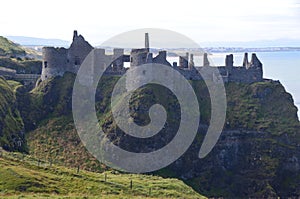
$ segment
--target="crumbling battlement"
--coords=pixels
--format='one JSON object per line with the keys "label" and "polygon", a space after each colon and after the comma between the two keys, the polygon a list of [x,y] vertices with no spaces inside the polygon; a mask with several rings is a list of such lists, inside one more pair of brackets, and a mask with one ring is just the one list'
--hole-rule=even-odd
{"label": "crumbling battlement", "polygon": [[[114,49],[112,55],[106,55],[104,49],[97,49],[97,59],[100,60],[99,63],[110,63],[110,67],[106,70],[105,75],[123,75],[127,70],[124,66],[124,62],[130,62],[130,67],[135,67],[143,64],[150,63],[164,64],[177,70],[189,80],[202,80],[202,76],[200,75],[203,71],[216,66],[210,66],[207,52],[203,54],[203,66],[195,66],[193,54],[186,53],[186,56],[179,56],[179,63],[175,62],[171,65],[167,59],[167,51],[160,51],[159,54],[154,57],[149,48],[149,36],[147,32],[145,35],[145,47],[140,49],[132,49],[130,55],[124,55],[124,49],[118,48]],[[71,72],[76,74],[83,61],[90,52],[94,49],[82,36],[77,34],[74,30],[73,41],[69,49],[62,48],[44,47],[43,50],[43,65],[41,79],[42,81],[50,77],[61,76],[66,72]],[[248,55],[246,52],[241,66],[234,66],[234,58],[232,54],[226,56],[225,62],[224,66],[218,66],[220,74],[212,74],[210,79],[222,78],[224,82],[235,82],[250,83],[263,81],[263,73],[262,64],[255,54],[252,54],[250,63],[248,60]],[[95,66],[99,68],[103,66]],[[97,71],[97,68],[92,69]]]}
{"label": "crumbling battlement", "polygon": [[[71,72],[76,74],[80,66],[86,57],[94,48],[86,41],[82,35],[78,35],[77,31],[74,31],[73,40],[71,46],[67,49],[63,48],[45,47],[42,49],[43,59],[43,65],[41,79],[42,81],[49,78],[57,76],[62,76],[66,72]],[[116,74],[120,74],[120,73],[125,71],[124,66],[124,62],[129,60],[129,56],[124,55],[124,49],[113,49],[113,55],[106,55],[104,49],[98,49],[98,55],[104,60],[114,60],[111,64],[112,67],[107,71],[107,74],[111,74],[115,72]]]}

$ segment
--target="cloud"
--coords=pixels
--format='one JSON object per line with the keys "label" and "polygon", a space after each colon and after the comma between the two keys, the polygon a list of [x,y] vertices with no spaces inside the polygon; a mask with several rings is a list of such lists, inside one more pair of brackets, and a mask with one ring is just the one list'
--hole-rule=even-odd
{"label": "cloud", "polygon": [[[299,0],[254,0],[250,1],[230,0],[225,1],[219,0],[207,0],[203,1],[199,0],[171,1],[153,0],[146,3],[139,0],[117,0],[107,1],[87,0],[83,1],[79,0],[69,1],[54,0],[42,2],[38,0],[28,0],[26,1],[19,0],[15,1],[5,1],[1,3],[4,9],[0,13],[0,34],[5,35],[19,35],[49,38],[72,39],[72,30],[77,29],[92,43],[98,43],[105,40],[118,33],[139,28],[167,28],[187,35],[198,41],[203,40],[207,41],[234,40],[253,40],[273,38],[291,37],[300,39],[299,28]],[[291,35],[286,34],[291,31]],[[13,10],[14,14],[10,14]]]}

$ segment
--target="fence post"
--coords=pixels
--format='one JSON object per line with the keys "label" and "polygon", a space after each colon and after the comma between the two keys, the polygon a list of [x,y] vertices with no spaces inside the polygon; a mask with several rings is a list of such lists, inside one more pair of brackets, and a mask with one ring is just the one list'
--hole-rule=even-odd
{"label": "fence post", "polygon": [[78,164],[77,169],[77,175],[79,173],[80,167]]}
{"label": "fence post", "polygon": [[133,181],[131,179],[130,184],[130,188],[132,191],[133,185]]}

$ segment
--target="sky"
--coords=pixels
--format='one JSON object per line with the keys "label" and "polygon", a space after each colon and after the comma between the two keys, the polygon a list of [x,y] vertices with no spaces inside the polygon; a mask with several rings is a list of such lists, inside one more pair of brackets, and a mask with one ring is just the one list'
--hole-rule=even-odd
{"label": "sky", "polygon": [[54,0],[49,1],[31,0],[6,0],[1,1],[0,24],[0,35],[9,36],[26,36],[44,38],[54,38],[66,40],[71,40],[73,32],[75,29],[87,39],[92,45],[100,44],[104,41],[115,35],[128,31],[141,28],[160,28],[167,29],[181,33],[198,42],[221,41],[247,41],[262,40],[285,39],[300,39],[300,0],[253,0],[249,1],[235,0],[187,0],[181,1],[153,0],[149,1],[133,0],[110,0],[106,1],[94,0],[87,0],[83,1],[75,0],[70,1]]}

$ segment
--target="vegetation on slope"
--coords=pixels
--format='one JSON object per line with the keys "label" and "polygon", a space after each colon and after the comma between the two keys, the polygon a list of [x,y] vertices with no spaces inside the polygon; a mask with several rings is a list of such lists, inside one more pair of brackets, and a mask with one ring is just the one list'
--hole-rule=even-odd
{"label": "vegetation on slope", "polygon": [[16,44],[4,37],[0,36],[0,56],[25,56],[25,50],[20,46]]}
{"label": "vegetation on slope", "polygon": [[39,60],[33,59],[39,56],[37,52],[32,49],[28,49],[16,44],[4,37],[0,36],[0,66],[16,70],[18,74],[19,73],[36,74],[41,74],[42,64],[43,63]]}
{"label": "vegetation on slope", "polygon": [[23,73],[30,74],[41,74],[42,67],[42,63],[40,60],[36,60],[27,58],[14,58],[0,57],[0,66],[16,70],[18,74],[19,73],[25,74]]}
{"label": "vegetation on slope", "polygon": [[[263,82],[249,85],[243,84],[230,83],[226,85],[228,105],[226,124],[226,129],[246,129],[250,130],[265,131],[277,135],[288,133],[293,134],[299,126],[299,122],[296,115],[297,110],[293,103],[291,96],[287,93],[279,82]],[[64,77],[59,77],[49,80],[43,82],[29,94],[25,93],[18,94],[20,110],[27,130],[36,129],[28,135],[30,145],[35,148],[32,140],[42,140],[54,137],[65,140],[66,136],[70,136],[74,138],[73,140],[78,140],[73,124],[71,112],[71,103],[72,87],[75,76],[68,72]],[[147,123],[149,118],[147,110],[153,103],[158,101],[167,107],[169,116],[173,116],[173,120],[177,121],[174,107],[178,107],[177,100],[173,98],[169,92],[159,87],[146,87],[135,93],[131,105],[133,110],[137,110],[140,105],[142,111],[133,116],[137,122]],[[100,121],[104,126],[108,132],[113,130],[116,126],[113,120],[109,109],[110,97],[113,87],[118,78],[116,77],[105,77],[99,84],[99,88],[95,98],[98,99],[96,107]],[[201,116],[201,122],[208,125],[210,117],[210,101],[208,92],[203,82],[196,81],[192,82],[199,101]],[[72,145],[79,145],[79,140]],[[165,96],[167,100],[161,102]],[[63,145],[59,145],[57,150]],[[177,128],[175,125],[173,130]],[[170,121],[168,123],[175,123]]]}
{"label": "vegetation on slope", "polygon": [[181,181],[176,179],[165,179],[161,177],[149,175],[121,174],[121,173],[108,171],[100,174],[81,170],[67,168],[55,165],[50,165],[43,162],[38,163],[37,160],[23,154],[11,153],[4,152],[0,158],[0,197],[11,198],[62,198],[123,198],[174,198],[199,199],[204,197],[195,192]]}
{"label": "vegetation on slope", "polygon": [[[93,157],[89,154],[82,144],[75,129],[71,111],[71,105],[72,87],[75,79],[75,75],[71,73],[66,73],[63,77],[59,77],[49,80],[43,82],[37,87],[29,93],[21,91],[17,93],[19,105],[19,108],[24,120],[26,131],[32,131],[26,135],[29,142],[30,153],[41,160],[56,162],[58,164],[74,167],[80,166],[81,169],[97,171],[103,171],[107,166],[102,165]],[[103,99],[97,105],[98,108],[104,111],[109,100],[109,94],[116,79],[113,78],[108,81],[104,80],[100,83],[103,89],[101,92],[97,92],[97,97]]]}
{"label": "vegetation on slope", "polygon": [[[196,189],[211,196],[234,196],[234,194],[246,194],[253,191],[255,197],[280,194],[297,193],[288,188],[280,189],[283,185],[280,180],[287,172],[282,164],[287,161],[296,150],[299,140],[299,123],[291,96],[286,93],[280,82],[268,81],[258,83],[248,84],[226,83],[228,106],[225,131],[239,131],[238,135],[224,134],[214,152],[203,162],[198,162],[197,153],[202,142],[204,133],[200,130],[193,145],[183,158],[160,174],[171,173],[178,177],[193,171],[192,177],[197,173],[204,177],[195,177],[188,181]],[[58,164],[83,168],[89,170],[102,171],[108,169],[92,157],[88,153],[82,145],[73,125],[71,110],[71,103],[72,87],[75,76],[67,72],[63,77],[59,77],[43,82],[30,93],[18,93],[18,102],[23,103],[20,108],[26,128],[31,131],[26,135],[31,155],[46,162],[54,162]],[[178,123],[179,119],[177,113],[179,106],[176,99],[168,90],[162,87],[152,86],[144,87],[135,92],[131,100],[132,115],[136,123],[145,124],[149,123],[148,110],[152,104],[158,102],[165,106],[168,113],[168,124],[176,124],[166,129],[165,133],[159,134],[163,139],[159,137],[143,142],[137,142],[124,134],[117,128],[110,111],[110,95],[118,77],[105,77],[100,83],[96,96],[96,106],[98,118],[108,136],[114,143],[131,151],[140,150],[148,151],[161,148],[164,144],[172,139],[178,127]],[[210,123],[210,99],[204,83],[200,81],[192,81],[191,83],[197,95],[200,104],[201,122],[204,126]],[[293,187],[299,180],[285,180],[288,186]],[[235,164],[240,166],[227,169],[223,164]],[[147,143],[152,144],[150,149],[141,145]],[[245,186],[239,186],[234,182],[242,182]],[[223,157],[226,151],[226,160],[217,159]],[[219,173],[218,168],[224,172]],[[202,173],[201,169],[207,172]],[[251,186],[251,190],[247,186]]]}
{"label": "vegetation on slope", "polygon": [[266,131],[275,135],[279,135],[285,133],[294,134],[296,129],[300,127],[297,115],[297,109],[291,95],[285,91],[284,87],[278,82],[273,81],[271,82],[259,82],[250,85],[231,83],[226,86],[228,104],[227,117],[227,127],[234,129],[245,129],[261,131]]}
{"label": "vegetation on slope", "polygon": [[6,150],[13,151],[17,150],[18,151],[26,151],[27,149],[25,141],[24,128],[23,122],[17,107],[16,97],[14,91],[17,86],[14,81],[10,81],[11,85],[7,82],[4,78],[0,77],[0,103],[1,101],[0,108],[0,145]]}

